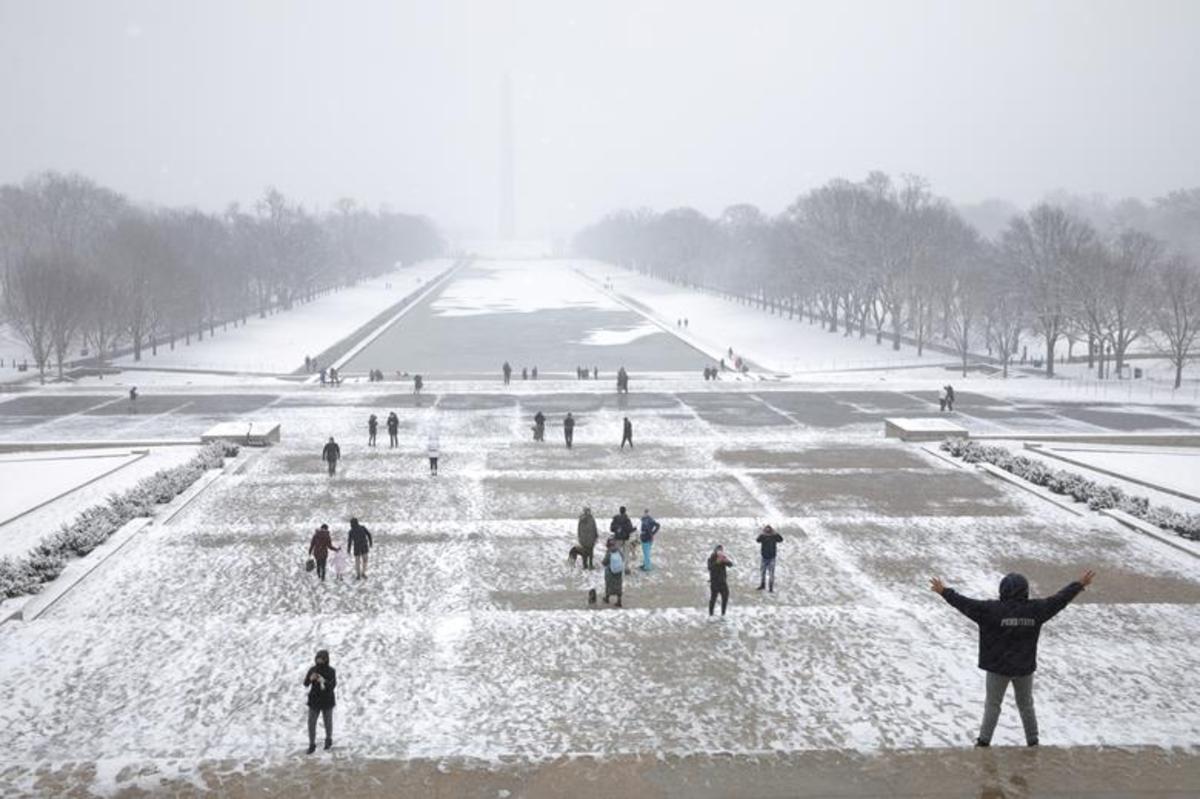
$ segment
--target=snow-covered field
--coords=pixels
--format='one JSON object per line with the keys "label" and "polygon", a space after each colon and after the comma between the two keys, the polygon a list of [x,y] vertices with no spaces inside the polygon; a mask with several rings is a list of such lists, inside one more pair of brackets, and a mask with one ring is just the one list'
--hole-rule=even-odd
{"label": "snow-covered field", "polygon": [[[935,414],[936,369],[840,374],[821,385],[755,379],[705,382],[695,373],[635,375],[633,393],[619,398],[606,381],[547,380],[501,386],[498,378],[438,382],[420,399],[393,384],[355,384],[336,389],[277,383],[150,391],[137,411],[97,386],[56,388],[0,402],[0,440],[195,435],[219,417],[269,419],[283,424],[281,445],[244,454],[242,468],[222,476],[169,523],[151,525],[37,620],[0,626],[0,724],[10,736],[0,760],[0,787],[36,794],[32,774],[79,762],[97,764],[78,780],[109,792],[135,783],[142,768],[185,771],[203,761],[235,770],[290,769],[305,756],[303,673],[317,648],[329,648],[339,675],[334,761],[388,758],[534,763],[565,756],[773,756],[814,751],[883,751],[967,747],[977,730],[983,691],[974,626],[927,589],[931,574],[974,596],[992,596],[1007,570],[1028,574],[1036,594],[1051,593],[1089,567],[1099,572],[1096,584],[1043,630],[1036,692],[1044,746],[1191,747],[1200,735],[1200,694],[1190,689],[1200,668],[1200,560],[1095,515],[1075,516],[1027,492],[881,436],[884,416]],[[1200,428],[1195,406],[1079,403],[1027,380],[962,382],[955,419],[977,431],[1183,431]],[[651,572],[626,577],[625,610],[587,608],[586,592],[602,580],[565,564],[580,507],[591,506],[603,531],[620,503],[636,517],[646,507],[662,524]],[[752,311],[704,334],[704,309],[689,312],[690,328],[773,369],[799,363],[829,334]],[[352,514],[376,535],[369,580],[319,583],[302,567],[311,530],[327,522],[341,544]],[[484,322],[495,336],[520,336],[525,298],[500,279],[497,285],[449,286],[444,310]],[[731,611],[724,621],[708,618],[705,557],[720,542],[733,558]],[[783,535],[775,593],[757,592],[755,532],[769,520]],[[395,410],[400,419],[400,447],[366,446],[366,416]],[[580,321],[609,300],[575,276],[543,295],[580,292]],[[325,476],[319,448],[332,434],[346,456],[336,478]],[[1012,703],[1002,713],[996,744],[1022,742]],[[431,428],[440,431],[440,476],[429,476],[424,444]],[[538,409],[549,416],[546,443],[532,443],[528,425]],[[561,419],[568,409],[578,418],[573,450],[563,447]],[[50,506],[28,515],[33,530],[53,531]],[[617,449],[625,416],[634,421],[636,449]],[[615,337],[583,321],[569,335]],[[802,333],[781,343],[777,323]]]}
{"label": "snow-covered field", "polygon": [[[288,373],[302,368],[306,356],[313,357],[352,333],[372,318],[448,269],[452,263],[447,260],[432,260],[391,272],[264,319],[249,318],[245,326],[218,333],[215,337],[185,347],[178,341],[173,351],[160,346],[157,357],[146,352],[138,366],[148,368],[154,367],[268,373]],[[132,355],[117,360],[117,365],[134,366]]]}

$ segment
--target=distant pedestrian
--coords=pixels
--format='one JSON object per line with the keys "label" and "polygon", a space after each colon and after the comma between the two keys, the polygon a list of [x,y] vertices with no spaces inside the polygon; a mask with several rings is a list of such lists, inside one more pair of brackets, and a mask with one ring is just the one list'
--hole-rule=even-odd
{"label": "distant pedestrian", "polygon": [[311,369],[311,358],[306,354],[304,364],[306,374],[309,373]]}
{"label": "distant pedestrian", "polygon": [[731,559],[727,558],[722,545],[717,545],[707,561],[707,567],[709,572],[710,586],[709,615],[713,616],[717,597],[721,597],[721,616],[725,616],[729,595],[729,591],[726,570],[734,565]]}
{"label": "distant pedestrian", "polygon": [[356,580],[367,578],[368,558],[369,552],[373,545],[373,539],[371,533],[365,526],[361,525],[356,517],[351,517],[350,526],[346,546],[354,558]]}
{"label": "distant pedestrian", "polygon": [[598,379],[599,375],[598,368],[598,366],[593,366],[593,379]]}
{"label": "distant pedestrian", "polygon": [[138,391],[136,386],[132,386],[129,391],[129,399],[131,404],[135,404],[139,396]]}
{"label": "distant pedestrian", "polygon": [[378,420],[376,414],[371,414],[368,420],[369,446],[373,447],[376,446],[376,442],[378,425]]}
{"label": "distant pedestrian", "polygon": [[987,673],[985,709],[976,746],[987,748],[990,744],[1008,685],[1012,683],[1028,746],[1038,746],[1039,734],[1033,697],[1033,675],[1036,669],[1037,646],[1041,626],[1055,616],[1093,581],[1095,573],[1088,569],[1077,581],[1070,583],[1052,597],[1030,600],[1028,580],[1019,573],[1008,573],[1000,582],[998,600],[979,600],[962,596],[935,577],[930,580],[931,589],[979,626],[979,652],[978,667]]}
{"label": "distant pedestrian", "polygon": [[531,371],[531,376],[533,380],[538,380],[538,368],[535,364]]}
{"label": "distant pedestrian", "polygon": [[938,396],[939,412],[945,412],[948,399],[946,392],[946,387],[943,386],[939,391]]}
{"label": "distant pedestrian", "polygon": [[783,539],[781,535],[775,531],[771,525],[765,525],[756,540],[760,546],[761,561],[760,566],[760,584],[756,589],[761,591],[766,587],[769,592],[773,592],[775,569],[777,554],[777,546]]}
{"label": "distant pedestrian", "polygon": [[955,394],[953,386],[949,384],[945,385],[947,411],[953,412],[953,408],[955,401]]}
{"label": "distant pedestrian", "polygon": [[640,539],[642,554],[641,570],[648,572],[652,570],[651,551],[655,538],[660,529],[660,525],[650,514],[646,508],[640,520]]}
{"label": "distant pedestrian", "polygon": [[544,441],[545,424],[546,418],[544,414],[539,410],[534,417],[533,435],[534,441],[540,442]]}
{"label": "distant pedestrian", "polygon": [[321,369],[319,374],[320,380],[320,384],[323,388],[327,383],[327,373],[326,369]]}
{"label": "distant pedestrian", "polygon": [[628,443],[631,448],[633,448],[633,442],[632,438],[633,434],[633,427],[632,423],[628,417],[624,417],[623,422],[623,432],[620,447],[623,450],[626,443]]}
{"label": "distant pedestrian", "polygon": [[503,380],[503,385],[509,385],[511,380],[512,368],[509,362],[505,361],[502,366]]}
{"label": "distant pedestrian", "polygon": [[311,754],[316,751],[316,728],[318,717],[322,717],[325,734],[324,749],[329,750],[332,746],[332,716],[335,705],[336,671],[330,665],[329,651],[323,649],[316,652],[315,665],[309,668],[304,679],[304,684],[309,690],[307,700],[309,745],[306,753]]}
{"label": "distant pedestrian", "polygon": [[523,381],[528,380],[528,368],[523,366],[522,369],[522,379]]}
{"label": "distant pedestrian", "polygon": [[330,382],[337,388],[340,384],[340,378],[339,373],[336,367],[330,367],[329,374]]}
{"label": "distant pedestrian", "polygon": [[428,435],[427,440],[426,450],[429,461],[430,471],[431,476],[438,476],[438,464],[440,453],[439,437],[436,430],[431,430]]}
{"label": "distant pedestrian", "polygon": [[630,518],[627,514],[625,506],[620,506],[618,513],[612,519],[610,523],[610,532],[620,548],[626,571],[630,568],[632,557],[632,549],[630,545],[630,541],[635,528]]}
{"label": "distant pedestrian", "polygon": [[335,576],[335,580],[339,582],[342,581],[347,565],[347,559],[344,551],[338,549],[333,556],[332,560],[332,564]]}
{"label": "distant pedestrian", "polygon": [[565,442],[568,449],[572,448],[573,444],[573,436],[575,425],[575,420],[570,411],[568,412],[563,423]]}
{"label": "distant pedestrian", "polygon": [[309,554],[314,560],[318,579],[323,582],[326,576],[326,566],[329,552],[339,550],[332,542],[331,535],[327,524],[322,524],[314,533],[308,550]]}
{"label": "distant pedestrian", "polygon": [[334,438],[331,436],[322,451],[322,459],[327,465],[329,475],[334,476],[337,468],[337,464],[341,457],[340,446],[336,443]]}
{"label": "distant pedestrian", "polygon": [[610,596],[615,595],[617,598],[616,607],[623,607],[622,600],[623,576],[627,568],[620,549],[616,541],[609,539],[606,544],[606,552],[602,560],[604,568],[605,586],[604,602],[608,605]]}
{"label": "distant pedestrian", "polygon": [[414,395],[419,395],[423,387],[423,377],[419,374],[415,374],[413,378],[414,390]]}
{"label": "distant pedestrian", "polygon": [[394,411],[389,413],[386,423],[389,436],[389,448],[394,448],[398,446],[398,429],[399,425],[398,418]]}
{"label": "distant pedestrian", "polygon": [[577,523],[577,539],[582,555],[582,567],[589,570],[594,568],[593,560],[594,556],[594,549],[598,539],[598,530],[596,522],[589,507],[584,507]]}

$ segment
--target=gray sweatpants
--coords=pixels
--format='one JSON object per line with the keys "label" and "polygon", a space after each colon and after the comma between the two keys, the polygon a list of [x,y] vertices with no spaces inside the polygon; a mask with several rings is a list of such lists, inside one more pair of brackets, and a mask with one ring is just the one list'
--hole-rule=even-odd
{"label": "gray sweatpants", "polygon": [[308,707],[308,731],[310,744],[315,744],[318,716],[322,717],[324,728],[326,741],[332,741],[332,718],[333,708],[318,708]]}
{"label": "gray sweatpants", "polygon": [[1002,700],[1011,681],[1024,730],[1027,744],[1038,743],[1038,730],[1033,697],[1033,674],[1012,677],[987,671],[985,709],[978,740],[984,743],[990,743],[1001,711]]}

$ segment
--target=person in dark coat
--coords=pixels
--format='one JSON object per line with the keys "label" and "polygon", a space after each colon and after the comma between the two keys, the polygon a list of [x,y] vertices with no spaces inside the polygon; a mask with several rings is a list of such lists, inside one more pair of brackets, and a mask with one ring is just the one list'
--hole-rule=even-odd
{"label": "person in dark coat", "polygon": [[947,384],[945,387],[946,397],[946,405],[948,411],[952,412],[955,401],[955,393],[952,385]]}
{"label": "person in dark coat", "polygon": [[627,442],[632,449],[633,447],[633,443],[632,439],[633,431],[633,427],[632,423],[628,417],[623,417],[623,433],[620,447],[622,450]]}
{"label": "person in dark coat", "polygon": [[371,414],[368,420],[369,446],[376,446],[376,441],[378,425],[377,415]]}
{"label": "person in dark coat", "polygon": [[389,447],[394,448],[398,446],[398,429],[399,425],[398,418],[395,412],[389,412],[386,424],[389,436]]}
{"label": "person in dark coat", "polygon": [[598,527],[589,507],[584,507],[577,523],[577,536],[578,544],[582,552],[582,565],[584,569],[594,569],[594,549],[598,539]]}
{"label": "person in dark coat", "polygon": [[533,429],[535,441],[544,441],[545,424],[546,418],[544,414],[539,410],[534,417],[534,427]]}
{"label": "person in dark coat", "polygon": [[989,747],[1009,682],[1013,684],[1027,745],[1037,747],[1039,738],[1033,695],[1033,674],[1036,669],[1037,646],[1041,626],[1055,616],[1093,581],[1095,573],[1088,569],[1078,580],[1069,584],[1051,597],[1030,600],[1028,579],[1017,573],[1006,574],[1000,583],[998,600],[979,600],[966,597],[945,586],[941,578],[931,578],[930,587],[951,605],[979,626],[978,667],[987,673],[985,709],[976,747]]}
{"label": "person in dark coat", "polygon": [[331,667],[328,650],[321,649],[316,653],[314,665],[309,668],[302,683],[308,688],[307,704],[308,708],[308,727],[309,739],[308,754],[314,753],[316,748],[316,727],[318,716],[322,717],[325,734],[324,749],[329,750],[332,746],[332,714],[336,703],[335,692],[337,681],[335,668]]}
{"label": "person in dark coat", "polygon": [[512,368],[509,362],[505,361],[502,366],[503,380],[503,385],[509,385],[511,380]]}
{"label": "person in dark coat", "polygon": [[783,537],[775,531],[771,525],[765,525],[756,540],[760,547],[761,562],[760,569],[760,584],[756,589],[761,591],[765,588],[773,592],[776,559],[777,555],[777,545],[782,542]]}
{"label": "person in dark coat", "polygon": [[609,604],[609,597],[613,595],[617,597],[616,607],[623,607],[622,599],[623,589],[623,576],[627,568],[624,562],[619,545],[614,539],[609,539],[606,544],[606,552],[602,560],[602,564],[604,568],[605,586],[604,603]]}
{"label": "person in dark coat", "polygon": [[563,423],[565,442],[568,449],[572,448],[573,442],[573,434],[575,426],[575,420],[570,412],[568,412]]}
{"label": "person in dark coat", "polygon": [[329,475],[332,476],[336,473],[337,464],[341,457],[340,448],[331,435],[322,452],[322,459],[327,465]]}
{"label": "person in dark coat", "polygon": [[624,564],[625,572],[629,571],[631,564],[633,550],[630,544],[631,537],[635,529],[633,524],[627,513],[625,506],[620,506],[618,513],[612,519],[610,523],[610,530],[620,550]]}
{"label": "person in dark coat", "polygon": [[370,532],[365,526],[361,525],[356,517],[351,517],[350,526],[346,547],[354,557],[355,569],[355,579],[367,579],[368,553],[373,544],[373,540]]}
{"label": "person in dark coat", "polygon": [[314,558],[316,566],[316,572],[320,581],[325,581],[328,554],[330,550],[337,551],[337,547],[333,544],[330,532],[327,524],[322,524],[315,532],[310,542],[309,555]]}
{"label": "person in dark coat", "polygon": [[729,595],[729,591],[726,570],[734,565],[731,559],[726,556],[722,545],[717,545],[708,559],[707,564],[710,580],[709,616],[713,616],[717,597],[721,597],[721,616],[725,616]]}
{"label": "person in dark coat", "polygon": [[414,394],[419,395],[423,387],[423,378],[419,373],[413,376]]}

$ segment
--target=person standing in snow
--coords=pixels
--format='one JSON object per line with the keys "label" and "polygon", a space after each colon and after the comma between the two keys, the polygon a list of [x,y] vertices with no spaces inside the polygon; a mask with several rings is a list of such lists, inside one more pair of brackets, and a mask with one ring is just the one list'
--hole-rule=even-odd
{"label": "person standing in snow", "polygon": [[539,410],[534,417],[534,426],[533,430],[534,436],[534,441],[542,442],[544,439],[545,423],[546,419],[543,413]]}
{"label": "person standing in snow", "polygon": [[419,374],[415,374],[413,378],[414,392],[415,395],[419,395],[423,387],[423,377]]}
{"label": "person standing in snow", "polygon": [[439,437],[436,430],[431,430],[428,435],[426,449],[430,467],[431,476],[438,476],[438,464],[440,453]]}
{"label": "person standing in snow", "polygon": [[601,561],[604,568],[605,585],[604,602],[609,605],[609,598],[614,594],[617,598],[616,607],[623,607],[622,598],[623,590],[623,577],[626,567],[618,544],[614,539],[609,539],[606,544],[606,553]]}
{"label": "person standing in snow", "polygon": [[656,535],[660,529],[659,523],[651,516],[646,508],[640,520],[640,540],[642,552],[642,559],[641,570],[648,572],[652,570],[651,559],[651,551]]}
{"label": "person standing in snow", "polygon": [[955,393],[952,385],[948,384],[945,386],[946,400],[946,406],[948,411],[953,412],[953,408],[955,401]]}
{"label": "person standing in snow", "polygon": [[1096,573],[1087,569],[1078,580],[1069,584],[1051,597],[1030,600],[1028,579],[1018,573],[1007,574],[1000,582],[998,600],[979,600],[966,597],[946,586],[939,577],[930,578],[930,589],[979,626],[978,667],[987,673],[985,708],[979,735],[974,744],[979,747],[989,747],[1000,712],[1002,701],[1011,681],[1028,746],[1038,746],[1039,736],[1033,697],[1033,675],[1036,669],[1037,647],[1041,626],[1055,616],[1093,581]]}
{"label": "person standing in snow", "polygon": [[717,545],[708,559],[707,564],[710,580],[709,616],[713,616],[717,597],[721,597],[721,616],[724,617],[729,597],[729,591],[726,570],[735,564],[726,556],[722,545]]}
{"label": "person standing in snow", "polygon": [[503,380],[503,385],[509,385],[511,380],[512,368],[509,362],[505,361],[502,366]]}
{"label": "person standing in snow", "polygon": [[366,527],[360,524],[358,518],[352,517],[350,521],[350,527],[346,547],[354,557],[356,580],[367,578],[368,557],[369,551],[373,545],[372,535]]}
{"label": "person standing in snow", "polygon": [[377,417],[375,414],[371,414],[368,420],[369,446],[373,447],[376,446],[376,442],[378,423]]}
{"label": "person standing in snow", "polygon": [[630,540],[634,530],[634,526],[626,511],[626,506],[620,506],[618,513],[612,519],[610,523],[610,530],[619,547],[626,572],[628,571],[632,560],[632,550],[630,546]]}
{"label": "person standing in snow", "polygon": [[756,540],[760,547],[760,584],[756,589],[761,591],[765,588],[773,592],[775,568],[777,553],[777,546],[784,538],[774,530],[772,526],[768,524],[762,530]]}
{"label": "person standing in snow", "polygon": [[325,734],[324,749],[329,750],[332,746],[332,715],[335,705],[336,671],[330,665],[329,651],[322,649],[316,653],[315,664],[307,670],[303,683],[309,690],[307,698],[309,745],[306,753],[311,754],[316,751],[316,727],[318,716],[322,717]]}
{"label": "person standing in snow", "polygon": [[386,424],[389,436],[389,448],[394,448],[398,446],[398,418],[395,412],[389,412]]}
{"label": "person standing in snow", "polygon": [[329,552],[339,550],[332,542],[331,535],[327,524],[322,524],[315,532],[310,542],[308,553],[315,561],[317,578],[324,583],[326,575],[326,566]]}
{"label": "person standing in snow", "polygon": [[633,448],[633,443],[632,439],[633,431],[633,427],[632,423],[628,417],[623,417],[623,433],[620,448],[623,450],[626,443],[628,443],[631,448]]}
{"label": "person standing in snow", "polygon": [[575,426],[575,420],[571,412],[568,412],[563,423],[565,442],[568,449],[572,448],[573,442],[573,434]]}
{"label": "person standing in snow", "polygon": [[331,436],[322,451],[322,459],[327,465],[329,475],[334,476],[337,468],[337,464],[341,457],[340,446],[336,443],[334,438]]}
{"label": "person standing in snow", "polygon": [[596,522],[589,507],[584,507],[577,523],[577,537],[578,545],[582,552],[582,568],[590,570],[594,568],[594,549],[598,539],[598,530]]}

